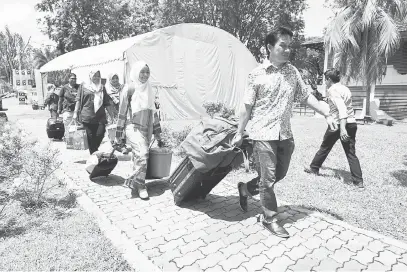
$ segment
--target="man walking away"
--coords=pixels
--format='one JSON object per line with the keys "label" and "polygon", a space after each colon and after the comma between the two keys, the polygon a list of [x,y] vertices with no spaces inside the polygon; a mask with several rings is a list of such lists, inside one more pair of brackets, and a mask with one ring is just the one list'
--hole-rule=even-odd
{"label": "man walking away", "polygon": [[259,177],[245,184],[240,182],[238,186],[240,205],[243,211],[247,211],[247,198],[259,193],[264,216],[262,224],[268,230],[279,237],[288,238],[289,234],[277,221],[277,202],[274,190],[275,183],[284,178],[288,170],[292,154],[294,150],[294,142],[290,122],[294,101],[305,102],[312,108],[326,117],[329,125],[334,127],[333,120],[329,115],[329,111],[325,111],[304,83],[298,70],[288,62],[293,35],[292,30],[281,27],[267,35],[265,42],[269,60],[255,69],[249,74],[244,99],[244,105],[241,110],[238,131],[232,143],[237,146],[241,146],[243,133],[248,123],[249,136],[253,141],[254,157]]}
{"label": "man walking away", "polygon": [[330,108],[330,112],[336,123],[340,125],[338,130],[333,131],[328,128],[324,136],[323,141],[310,166],[305,168],[305,172],[319,175],[320,168],[338,139],[340,139],[349,164],[352,177],[352,181],[348,182],[360,188],[364,188],[361,168],[359,160],[356,154],[355,146],[356,140],[357,124],[354,115],[354,111],[352,104],[351,92],[348,87],[345,86],[340,83],[340,72],[335,69],[330,69],[325,72],[326,85],[328,89],[327,93],[328,103]]}
{"label": "man walking away", "polygon": [[77,91],[79,86],[76,82],[77,79],[75,74],[71,73],[69,76],[69,80],[68,84],[64,85],[61,90],[60,92],[59,103],[58,108],[59,114],[62,114],[66,134],[68,131],[68,126],[72,120],[73,114],[75,108]]}

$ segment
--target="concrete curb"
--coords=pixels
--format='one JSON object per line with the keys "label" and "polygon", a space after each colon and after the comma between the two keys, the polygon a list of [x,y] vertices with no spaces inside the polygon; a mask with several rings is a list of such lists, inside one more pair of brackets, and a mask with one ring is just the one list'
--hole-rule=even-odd
{"label": "concrete curb", "polygon": [[75,184],[70,176],[68,176],[67,184],[67,188],[75,191],[77,195],[77,201],[82,208],[88,213],[92,215],[96,218],[98,225],[103,233],[122,254],[124,258],[130,265],[134,270],[142,272],[146,271],[157,272],[162,271],[140,251],[138,249],[135,244],[131,242],[121,230],[114,225],[92,200],[88,197],[86,193],[82,190]]}

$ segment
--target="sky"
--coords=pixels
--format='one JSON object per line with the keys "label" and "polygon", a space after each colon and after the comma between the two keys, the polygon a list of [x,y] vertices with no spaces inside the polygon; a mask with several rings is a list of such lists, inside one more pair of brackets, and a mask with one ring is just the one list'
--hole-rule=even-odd
{"label": "sky", "polygon": [[[40,13],[36,12],[34,6],[41,0],[0,0],[0,30],[3,30],[6,25],[8,25],[12,32],[20,33],[26,42],[31,36],[30,44],[35,47],[41,47],[45,45],[54,45],[54,43],[48,39],[46,35],[42,34],[36,20],[39,18]],[[328,22],[332,12],[328,9],[324,7],[325,0],[306,0],[309,7],[304,13],[305,26],[304,33],[306,37],[313,36],[322,36],[324,28]]]}

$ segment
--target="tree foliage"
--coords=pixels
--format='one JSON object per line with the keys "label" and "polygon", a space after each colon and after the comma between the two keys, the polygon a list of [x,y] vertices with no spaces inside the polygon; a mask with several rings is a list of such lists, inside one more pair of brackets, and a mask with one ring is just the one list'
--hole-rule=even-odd
{"label": "tree foliage", "polygon": [[334,66],[338,68],[348,81],[352,79],[363,83],[367,92],[366,102],[366,109],[368,115],[370,111],[370,87],[381,81],[386,68],[387,58],[399,48],[400,38],[400,34],[398,30],[398,23],[402,22],[406,23],[407,11],[407,0],[335,0],[331,4],[340,10],[332,21],[328,26],[326,33],[327,49],[335,53]]}
{"label": "tree foliage", "polygon": [[325,55],[323,50],[318,50],[309,48],[301,47],[298,51],[296,58],[293,60],[293,64],[301,71],[303,78],[314,90],[317,88],[316,86],[321,84],[322,76],[323,76],[324,62]]}
{"label": "tree foliage", "polygon": [[39,22],[45,26],[48,37],[57,43],[57,49],[63,53],[69,51],[116,40],[137,34],[130,23],[131,19],[130,5],[127,1],[93,0],[42,0],[36,7],[37,11],[43,12],[45,16]]}
{"label": "tree foliage", "polygon": [[18,69],[21,62],[21,69],[31,69],[31,57],[32,49],[24,40],[20,34],[14,33],[6,25],[4,31],[0,31],[0,70],[6,78],[9,83],[12,82],[12,73],[13,69]]}
{"label": "tree foliage", "polygon": [[44,0],[35,7],[46,14],[42,22],[46,27],[46,31],[50,39],[58,43],[58,48],[62,53],[76,49],[111,41],[148,32],[158,28],[181,23],[202,23],[220,28],[234,35],[247,46],[256,57],[261,57],[260,49],[263,44],[264,37],[269,30],[276,25],[287,25],[297,32],[296,39],[298,49],[301,38],[301,34],[304,24],[302,17],[302,12],[306,7],[305,0],[288,1],[284,0],[198,0],[122,0],[118,1],[100,0]]}
{"label": "tree foliage", "polygon": [[[181,0],[166,0],[161,3],[161,14],[159,22],[160,26],[166,26],[181,23],[203,23],[220,28],[232,34],[245,44],[259,61],[262,55],[260,50],[263,45],[265,36],[271,29],[277,25],[284,25],[289,27],[296,32],[294,49],[299,49],[302,38],[301,33],[304,26],[302,15],[303,10],[306,8],[305,0],[296,0],[292,1],[278,0],[273,1],[267,0]],[[296,53],[294,50],[293,59]]]}

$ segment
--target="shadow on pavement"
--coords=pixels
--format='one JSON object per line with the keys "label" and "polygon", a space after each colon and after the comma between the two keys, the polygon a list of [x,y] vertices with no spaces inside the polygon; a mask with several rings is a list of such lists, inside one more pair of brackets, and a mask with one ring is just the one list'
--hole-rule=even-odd
{"label": "shadow on pavement", "polygon": [[391,172],[392,176],[398,180],[401,186],[406,187],[407,187],[407,170],[399,170]]}
{"label": "shadow on pavement", "polygon": [[[328,167],[321,167],[321,169],[328,170],[330,170],[334,172],[334,175],[330,177],[334,177],[340,179],[341,179],[345,182],[352,182],[351,173],[348,171],[337,169],[332,168]],[[331,175],[327,175],[325,176],[329,176]]]}
{"label": "shadow on pavement", "polygon": [[80,161],[76,161],[73,163],[82,164],[86,164],[86,160],[78,160]]}
{"label": "shadow on pavement", "polygon": [[[180,207],[202,212],[206,214],[213,219],[231,222],[236,222],[248,219],[256,216],[259,222],[259,217],[262,211],[259,201],[252,199],[248,199],[248,212],[243,212],[240,208],[238,203],[240,198],[237,196],[229,196],[227,197],[214,194],[210,194],[203,200],[196,200],[183,203]],[[281,225],[292,224],[308,216],[314,211],[304,206],[288,205],[278,207],[278,213],[277,218]],[[306,209],[310,211],[306,213],[297,210],[299,208]]]}
{"label": "shadow on pavement", "polygon": [[[146,180],[146,184],[149,196],[149,199],[156,197],[158,197],[164,194],[166,190],[170,189],[166,180],[156,180],[152,181]],[[132,198],[139,198],[138,193],[136,190],[132,190],[131,193]],[[129,191],[130,193],[130,188]]]}
{"label": "shadow on pavement", "polygon": [[321,208],[311,207],[313,206],[301,205],[293,205],[288,207],[291,207],[289,208],[294,210],[303,209],[307,210],[309,214],[311,214],[315,212],[328,215],[338,220],[343,221],[343,217],[329,210]]}
{"label": "shadow on pavement", "polygon": [[124,184],[125,180],[125,179],[120,176],[114,175],[115,174],[111,174],[107,177],[98,177],[91,179],[91,181],[99,185],[110,187],[115,186],[121,186]]}
{"label": "shadow on pavement", "polygon": [[261,213],[261,209],[258,203],[258,201],[250,199],[248,201],[248,212],[244,212],[240,209],[238,196],[222,196],[214,194],[208,194],[205,199],[193,200],[182,203],[179,207],[197,211],[199,211],[206,214],[213,219],[231,222],[241,221],[255,216]]}

